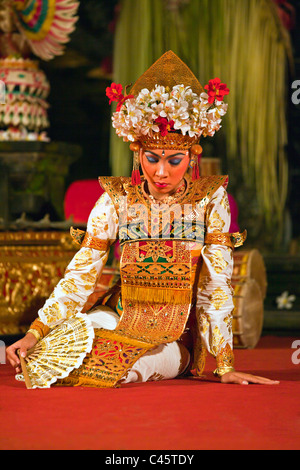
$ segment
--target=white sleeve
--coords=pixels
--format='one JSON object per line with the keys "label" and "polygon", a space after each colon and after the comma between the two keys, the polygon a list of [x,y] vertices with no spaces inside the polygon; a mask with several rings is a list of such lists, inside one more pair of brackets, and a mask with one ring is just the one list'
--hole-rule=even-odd
{"label": "white sleeve", "polygon": [[[39,318],[43,323],[51,328],[60,323],[65,319],[75,315],[81,312],[90,294],[93,293],[97,280],[101,274],[107,260],[109,252],[109,248],[101,250],[88,247],[82,247],[75,255],[69,264],[62,279],[58,283],[53,292],[42,308],[38,312]],[[87,233],[91,236],[97,239],[114,241],[118,235],[118,217],[113,204],[107,193],[104,193],[96,203],[90,214],[87,225]]]}
{"label": "white sleeve", "polygon": [[[203,245],[202,251],[203,263],[200,276],[197,294],[197,304],[196,308],[200,335],[202,341],[207,349],[217,360],[218,367],[231,361],[231,357],[233,345],[232,336],[232,312],[234,307],[232,295],[231,279],[233,267],[233,258],[232,249],[227,246],[219,244]],[[222,232],[225,233],[229,231],[231,219],[227,193],[223,187],[220,187],[214,194],[207,208],[206,215],[206,233]]]}

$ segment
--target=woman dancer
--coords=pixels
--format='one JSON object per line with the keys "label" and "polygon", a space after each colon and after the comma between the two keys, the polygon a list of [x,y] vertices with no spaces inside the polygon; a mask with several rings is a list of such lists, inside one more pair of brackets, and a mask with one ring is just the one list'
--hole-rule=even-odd
{"label": "woman dancer", "polygon": [[[199,144],[200,137],[211,136],[220,128],[221,119],[228,109],[223,100],[230,90],[219,79],[211,80],[204,90],[192,72],[173,52],[169,50],[137,80],[129,95],[123,95],[121,85],[112,84],[107,90],[107,96],[118,105],[113,117],[113,125],[118,135],[131,144],[134,156],[132,177],[101,177],[100,182],[105,191],[91,212],[85,234],[73,233],[80,239],[81,247],[70,263],[63,278],[56,287],[25,336],[7,349],[8,358],[17,373],[21,372],[20,360],[26,361],[25,375],[29,375],[30,387],[48,387],[53,384],[82,386],[113,387],[128,383],[175,378],[183,374],[203,375],[207,350],[216,360],[215,375],[224,383],[246,384],[251,383],[274,384],[279,382],[235,371],[232,338],[232,314],[233,306],[231,280],[233,261],[232,250],[243,243],[246,234],[229,234],[230,212],[226,190],[228,178],[224,176],[200,177],[199,164],[202,149]],[[118,239],[122,252],[120,263],[120,282],[86,314],[80,313],[88,297],[92,293],[106,263],[110,247]]]}

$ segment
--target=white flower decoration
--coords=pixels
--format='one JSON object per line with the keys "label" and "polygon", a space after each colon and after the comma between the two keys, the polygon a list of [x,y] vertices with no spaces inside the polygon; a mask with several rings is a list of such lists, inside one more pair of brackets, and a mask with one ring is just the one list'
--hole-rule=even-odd
{"label": "white flower decoration", "polygon": [[295,295],[289,295],[288,291],[284,291],[280,296],[276,298],[277,306],[278,309],[290,309],[292,308],[292,304],[295,300],[296,299]]}
{"label": "white flower decoration", "polygon": [[173,121],[174,125],[174,130],[191,137],[209,136],[213,136],[215,132],[219,130],[221,126],[221,117],[225,115],[227,111],[227,105],[222,101],[215,100],[212,104],[208,102],[208,95],[204,92],[199,96],[192,91],[190,87],[186,87],[183,84],[174,86],[171,91],[163,86],[156,85],[154,90],[142,89],[136,98],[131,97],[124,102],[119,110],[114,113],[112,117],[112,124],[115,129],[118,136],[123,137],[123,141],[136,141],[143,135],[152,135],[161,131],[155,120],[159,118],[165,118],[169,122]]}

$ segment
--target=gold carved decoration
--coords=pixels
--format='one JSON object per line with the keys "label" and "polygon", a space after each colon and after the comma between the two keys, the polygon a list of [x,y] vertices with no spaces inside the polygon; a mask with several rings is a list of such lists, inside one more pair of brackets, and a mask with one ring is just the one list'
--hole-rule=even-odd
{"label": "gold carved decoration", "polygon": [[20,231],[16,232],[0,232],[0,335],[25,333],[32,321],[37,317],[37,313],[62,277],[67,266],[78,249],[69,234],[65,232],[40,232]]}

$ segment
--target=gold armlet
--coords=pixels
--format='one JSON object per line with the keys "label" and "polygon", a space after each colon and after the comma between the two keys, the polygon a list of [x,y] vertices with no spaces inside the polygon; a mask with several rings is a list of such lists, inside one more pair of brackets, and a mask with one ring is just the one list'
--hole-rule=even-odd
{"label": "gold armlet", "polygon": [[115,240],[102,240],[97,238],[90,235],[86,232],[79,229],[75,229],[71,226],[70,233],[70,234],[74,241],[82,247],[84,247],[96,249],[100,251],[107,251],[109,247],[114,241]]}
{"label": "gold armlet", "polygon": [[247,235],[247,231],[245,229],[243,233],[238,232],[232,233],[214,232],[205,234],[205,238],[204,243],[207,244],[211,244],[222,245],[227,246],[233,249],[238,247],[242,245],[246,239]]}
{"label": "gold armlet", "polygon": [[206,233],[204,242],[207,246],[207,244],[211,244],[222,245],[227,246],[233,249],[234,247],[231,237],[229,233],[215,232],[211,233]]}
{"label": "gold armlet", "polygon": [[110,245],[110,240],[102,240],[95,237],[90,236],[88,233],[86,233],[82,243],[81,246],[82,247],[87,247],[95,249],[101,251],[107,251]]}

